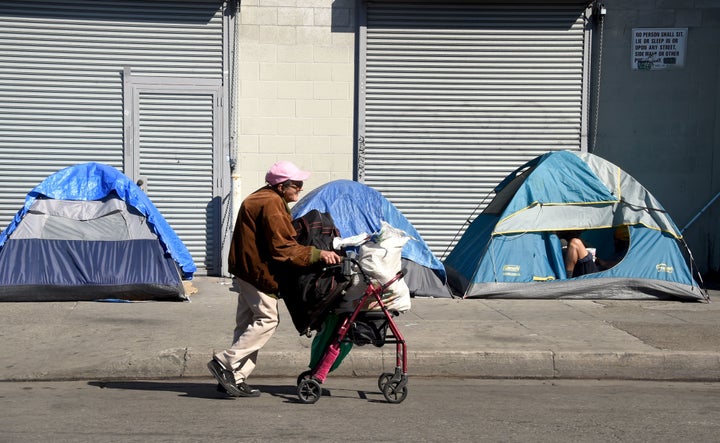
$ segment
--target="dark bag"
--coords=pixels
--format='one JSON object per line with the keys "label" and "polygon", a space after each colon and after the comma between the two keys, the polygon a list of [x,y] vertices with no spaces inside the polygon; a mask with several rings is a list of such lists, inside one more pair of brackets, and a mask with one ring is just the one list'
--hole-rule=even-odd
{"label": "dark bag", "polygon": [[328,213],[319,212],[318,210],[312,210],[304,215],[293,220],[292,223],[297,233],[296,239],[299,244],[306,245],[311,245],[323,250],[333,250],[332,244],[335,237],[340,237],[340,234],[334,223],[332,216]]}
{"label": "dark bag", "polygon": [[[326,267],[325,263],[318,263],[308,268],[288,267],[280,280],[280,297],[284,300],[296,329],[302,334],[319,329],[327,312],[340,298],[341,293],[349,285],[349,280],[343,275],[340,267]],[[302,216],[292,221],[297,233],[296,239],[299,244],[315,246],[320,249],[331,250],[333,238],[341,236],[338,231],[330,214],[313,210]]]}
{"label": "dark bag", "polygon": [[368,344],[372,344],[377,347],[382,347],[385,343],[387,332],[389,325],[387,318],[383,316],[379,318],[363,317],[361,314],[352,324],[348,334],[348,339],[356,345],[361,346]]}

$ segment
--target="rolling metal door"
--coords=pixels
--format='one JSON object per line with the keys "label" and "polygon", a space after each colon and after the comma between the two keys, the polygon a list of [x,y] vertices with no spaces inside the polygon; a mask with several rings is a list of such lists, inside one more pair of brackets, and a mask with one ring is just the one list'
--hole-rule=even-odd
{"label": "rolling metal door", "polygon": [[510,172],[526,161],[547,151],[560,149],[585,150],[587,62],[588,58],[584,2],[477,2],[450,2],[367,2],[366,7],[366,26],[361,28],[361,57],[365,61],[360,74],[358,179],[379,190],[397,206],[418,230],[437,256],[441,258],[463,231],[469,218],[473,217],[493,198],[492,189]]}
{"label": "rolling metal door", "polygon": [[219,229],[221,209],[220,198],[213,198],[218,192],[214,186],[214,169],[216,146],[220,130],[217,104],[221,87],[186,85],[183,90],[169,85],[164,87],[148,85],[143,88],[132,82],[135,91],[134,104],[136,108],[132,148],[137,169],[135,176],[142,180],[145,191],[188,248],[198,268],[212,274],[220,273]]}
{"label": "rolling metal door", "polygon": [[[166,1],[125,0],[121,1],[0,1],[0,157],[0,229],[4,228],[22,204],[26,193],[51,173],[69,165],[91,161],[106,163],[116,167],[135,179],[138,172],[128,165],[129,158],[124,137],[124,118],[131,118],[132,114],[124,115],[123,70],[130,69],[133,75],[205,80],[223,84],[224,42],[223,2],[216,0]],[[220,194],[217,185],[208,187],[206,183],[218,178],[218,161],[212,165],[217,169],[206,170],[206,156],[213,156],[212,144],[203,144],[180,165],[157,165],[149,168],[151,187],[169,190],[150,197],[159,208],[171,204],[175,207],[166,217],[172,226],[183,225],[188,217],[207,217],[206,210]],[[181,186],[172,191],[179,177],[196,174],[195,158],[202,164],[203,173],[211,174],[197,185],[206,186],[200,193],[210,194],[204,205],[182,196],[186,190]],[[189,233],[179,233],[182,240],[192,242],[206,235],[206,225],[198,225]],[[181,99],[159,102],[170,113],[186,104]],[[207,261],[204,250],[193,253],[199,267],[204,268]],[[213,236],[220,218],[208,217],[207,231]],[[216,135],[216,146],[223,146],[223,135]]]}

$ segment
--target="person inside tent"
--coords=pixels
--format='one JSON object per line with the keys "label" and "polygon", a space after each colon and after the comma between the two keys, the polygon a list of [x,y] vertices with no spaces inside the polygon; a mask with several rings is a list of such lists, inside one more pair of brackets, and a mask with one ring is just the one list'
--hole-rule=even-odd
{"label": "person inside tent", "polygon": [[596,260],[600,270],[606,270],[611,268],[620,262],[628,252],[629,246],[629,230],[628,226],[618,226],[614,231],[614,253],[609,259],[600,259],[599,256]]}
{"label": "person inside tent", "polygon": [[595,262],[594,254],[588,249],[583,241],[580,237],[582,231],[578,230],[573,230],[569,231],[561,231],[558,235],[563,243],[564,261],[567,278],[571,278],[600,271]]}

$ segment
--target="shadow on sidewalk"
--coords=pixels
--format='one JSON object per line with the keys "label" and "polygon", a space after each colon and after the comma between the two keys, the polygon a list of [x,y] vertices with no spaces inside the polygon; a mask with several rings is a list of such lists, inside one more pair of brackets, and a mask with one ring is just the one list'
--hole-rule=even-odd
{"label": "shadow on sidewalk", "polygon": [[[86,384],[102,389],[134,390],[143,391],[176,392],[182,397],[208,399],[233,400],[237,398],[230,397],[218,391],[213,379],[206,382],[162,381],[91,381]],[[265,395],[269,395],[280,398],[289,403],[301,403],[297,396],[297,387],[284,385],[253,385]],[[357,398],[372,402],[383,402],[381,392],[370,392],[337,388],[332,392],[323,387],[322,397]]]}
{"label": "shadow on sidewalk", "polygon": [[209,380],[205,383],[194,382],[170,381],[94,381],[88,382],[88,385],[104,389],[132,390],[145,391],[155,391],[176,392],[184,397],[212,399],[222,399],[227,397],[216,390],[216,384]]}

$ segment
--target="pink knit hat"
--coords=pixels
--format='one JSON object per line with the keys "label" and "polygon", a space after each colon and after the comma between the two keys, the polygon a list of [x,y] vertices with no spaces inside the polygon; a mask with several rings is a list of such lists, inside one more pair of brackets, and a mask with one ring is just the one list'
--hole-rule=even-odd
{"label": "pink knit hat", "polygon": [[299,181],[304,181],[310,176],[310,172],[300,170],[296,165],[288,161],[279,161],[270,168],[265,177],[266,182],[273,186],[288,180]]}

